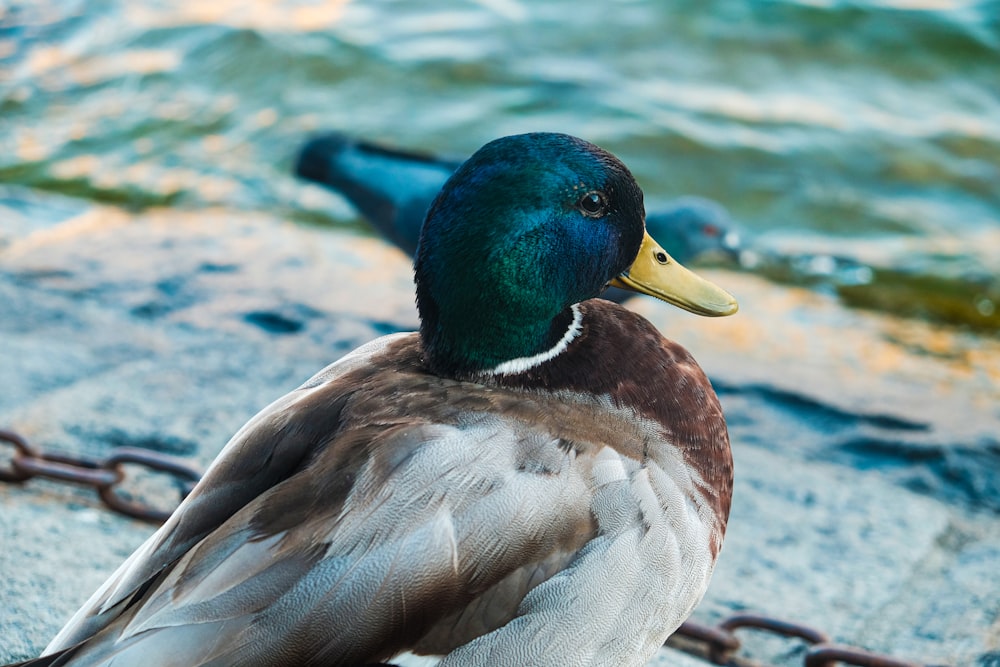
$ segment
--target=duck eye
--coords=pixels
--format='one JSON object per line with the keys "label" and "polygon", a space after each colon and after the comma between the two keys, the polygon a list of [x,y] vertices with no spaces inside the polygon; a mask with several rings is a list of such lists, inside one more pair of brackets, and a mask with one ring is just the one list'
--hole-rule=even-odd
{"label": "duck eye", "polygon": [[668,264],[668,257],[666,253],[661,250],[655,252],[655,259],[661,264]]}
{"label": "duck eye", "polygon": [[578,208],[585,216],[598,218],[603,217],[606,213],[608,208],[606,198],[603,192],[599,191],[590,191],[583,195],[577,203]]}

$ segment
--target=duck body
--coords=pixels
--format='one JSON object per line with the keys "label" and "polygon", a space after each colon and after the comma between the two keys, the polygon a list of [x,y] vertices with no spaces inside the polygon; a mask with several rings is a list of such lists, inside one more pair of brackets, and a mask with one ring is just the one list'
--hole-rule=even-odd
{"label": "duck body", "polygon": [[[561,358],[530,371],[481,383],[443,379],[426,371],[416,333],[380,338],[333,365],[256,416],[232,441],[183,507],[116,574],[49,649],[58,650],[88,638],[67,665],[354,665],[389,659],[402,650],[447,655],[443,665],[641,665],[690,612],[705,591],[724,534],[732,472],[723,417],[706,378],[682,347],[664,340],[642,317],[595,299],[581,304],[582,332]],[[598,393],[582,378],[602,377]]]}
{"label": "duck body", "polygon": [[189,497],[87,602],[32,665],[199,667],[203,666],[360,665],[386,661],[405,651],[442,656],[442,666],[642,665],[701,600],[721,547],[729,511],[733,470],[725,421],[712,387],[692,357],[640,316],[594,296],[608,281],[644,291],[703,314],[728,314],[736,305],[719,289],[681,273],[660,281],[658,270],[680,270],[642,231],[641,194],[622,164],[591,144],[563,135],[535,134],[491,142],[458,171],[431,208],[415,265],[421,332],[388,335],[353,351],[259,413],[234,436]]}

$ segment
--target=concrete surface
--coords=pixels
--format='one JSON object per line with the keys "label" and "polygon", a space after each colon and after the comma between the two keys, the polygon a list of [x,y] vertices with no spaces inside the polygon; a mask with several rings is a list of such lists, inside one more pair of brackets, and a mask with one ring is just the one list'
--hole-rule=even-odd
{"label": "concrete surface", "polygon": [[[748,275],[709,272],[741,300],[741,313],[727,320],[697,319],[650,300],[633,300],[632,306],[693,351],[718,386],[729,420],[738,470],[729,534],[715,579],[695,619],[711,623],[735,611],[751,610],[812,624],[838,640],[929,664],[993,666],[1000,659],[1000,342],[844,308],[821,294],[775,286]],[[16,430],[44,449],[100,456],[116,445],[143,446],[206,465],[250,415],[351,348],[384,332],[416,327],[410,268],[406,257],[374,239],[225,210],[127,212],[5,189],[0,192],[0,427]],[[21,485],[0,484],[0,662],[33,657],[98,585],[152,530],[152,526],[108,513],[89,490],[34,479]],[[802,645],[747,631],[741,654],[777,665],[801,664]],[[161,479],[139,478],[135,491],[169,507],[176,495]],[[650,664],[705,664],[668,648]],[[11,448],[0,444],[0,466]]]}

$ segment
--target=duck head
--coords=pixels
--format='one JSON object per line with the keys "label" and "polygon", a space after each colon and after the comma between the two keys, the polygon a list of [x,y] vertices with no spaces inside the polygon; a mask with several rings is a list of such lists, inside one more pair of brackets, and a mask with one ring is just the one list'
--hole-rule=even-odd
{"label": "duck head", "polygon": [[510,360],[540,355],[562,341],[575,322],[571,305],[599,295],[609,284],[648,294],[700,315],[721,316],[737,311],[732,296],[680,266],[645,231],[643,193],[624,164],[604,149],[565,134],[533,133],[500,138],[482,147],[451,176],[433,202],[423,226],[415,264],[415,278],[422,339],[429,369],[444,376],[465,377],[486,373]]}

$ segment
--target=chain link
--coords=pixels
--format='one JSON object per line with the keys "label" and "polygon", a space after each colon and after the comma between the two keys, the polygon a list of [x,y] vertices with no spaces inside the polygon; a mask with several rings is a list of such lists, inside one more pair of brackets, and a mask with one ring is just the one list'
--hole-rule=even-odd
{"label": "chain link", "polygon": [[201,477],[201,471],[180,459],[148,450],[128,447],[115,448],[107,458],[95,459],[41,451],[31,445],[20,434],[0,429],[0,440],[14,445],[14,453],[8,464],[0,467],[0,482],[20,483],[36,477],[62,481],[93,487],[106,506],[119,513],[151,523],[163,523],[173,510],[162,510],[144,502],[128,499],[122,492],[122,488],[129,479],[124,465],[137,465],[155,473],[166,474],[176,482],[183,499],[190,492]]}
{"label": "chain link", "polygon": [[831,643],[826,634],[810,626],[759,614],[742,613],[729,616],[713,626],[687,621],[668,639],[667,645],[706,660],[714,664],[729,667],[765,667],[759,663],[737,655],[742,643],[734,632],[739,629],[752,629],[785,638],[802,640],[808,646],[803,659],[803,667],[834,667],[837,663],[859,667],[921,667],[920,663],[901,660],[887,655],[874,653],[857,647]]}
{"label": "chain link", "polygon": [[[108,457],[98,460],[39,451],[18,434],[0,429],[0,440],[13,444],[15,452],[7,466],[0,466],[0,482],[20,483],[36,477],[65,481],[94,487],[107,507],[119,513],[153,523],[162,523],[171,513],[141,502],[127,499],[120,494],[119,487],[128,479],[122,465],[135,464],[155,472],[170,475],[179,485],[184,498],[201,477],[200,471],[180,459],[148,450],[124,447],[114,449]],[[737,654],[742,645],[735,630],[751,629],[786,638],[803,640],[808,646],[803,661],[803,667],[832,667],[837,663],[859,667],[920,667],[919,664],[845,645],[831,643],[826,634],[810,626],[758,614],[743,613],[730,616],[713,626],[686,620],[668,640],[667,645],[715,664],[727,667],[767,667]]]}

